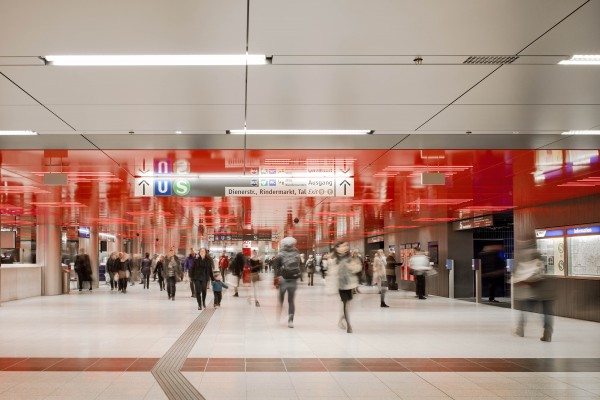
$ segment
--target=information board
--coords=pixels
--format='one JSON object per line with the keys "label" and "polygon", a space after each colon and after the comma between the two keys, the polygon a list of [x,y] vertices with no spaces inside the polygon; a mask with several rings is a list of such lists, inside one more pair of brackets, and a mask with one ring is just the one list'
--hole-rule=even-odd
{"label": "information board", "polygon": [[576,276],[592,276],[596,277],[600,276],[600,253],[598,249],[600,246],[600,235],[591,235],[587,236],[568,237],[569,275]]}

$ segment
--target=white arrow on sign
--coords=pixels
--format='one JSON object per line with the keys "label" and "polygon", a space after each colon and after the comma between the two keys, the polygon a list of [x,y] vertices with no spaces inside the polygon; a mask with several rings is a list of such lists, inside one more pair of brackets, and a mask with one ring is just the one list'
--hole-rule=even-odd
{"label": "white arrow on sign", "polygon": [[354,176],[354,164],[352,161],[344,160],[336,160],[335,173],[336,176]]}
{"label": "white arrow on sign", "polygon": [[335,197],[354,197],[354,178],[336,178],[336,188]]}
{"label": "white arrow on sign", "polygon": [[151,158],[143,158],[139,159],[136,159],[135,162],[136,167],[135,171],[135,175],[138,176],[149,176],[153,175],[153,161],[155,161]]}
{"label": "white arrow on sign", "polygon": [[143,177],[141,178],[135,178],[134,187],[134,197],[150,197],[154,196],[154,179],[147,177]]}

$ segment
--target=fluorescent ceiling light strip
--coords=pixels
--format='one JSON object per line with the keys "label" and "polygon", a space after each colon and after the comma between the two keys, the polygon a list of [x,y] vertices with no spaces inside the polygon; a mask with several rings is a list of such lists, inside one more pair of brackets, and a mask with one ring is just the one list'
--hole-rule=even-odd
{"label": "fluorescent ceiling light strip", "polygon": [[228,132],[231,134],[243,134],[266,135],[284,135],[288,134],[293,135],[359,135],[370,134],[374,132],[371,130],[229,130]]}
{"label": "fluorescent ceiling light strip", "polygon": [[564,65],[600,65],[600,55],[574,55],[568,60],[563,60],[558,63]]}
{"label": "fluorescent ceiling light strip", "polygon": [[573,131],[568,131],[562,132],[562,135],[600,135],[600,130],[571,130]]}
{"label": "fluorescent ceiling light strip", "polygon": [[32,131],[29,130],[25,131],[6,131],[0,130],[0,135],[5,136],[27,135],[36,135],[39,133]]}
{"label": "fluorescent ceiling light strip", "polygon": [[265,55],[50,55],[43,58],[53,66],[188,66],[211,65],[263,65],[268,63]]}

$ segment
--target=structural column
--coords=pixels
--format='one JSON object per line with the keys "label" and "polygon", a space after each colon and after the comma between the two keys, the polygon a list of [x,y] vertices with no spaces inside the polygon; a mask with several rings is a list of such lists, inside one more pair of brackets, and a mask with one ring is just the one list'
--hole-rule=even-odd
{"label": "structural column", "polygon": [[92,272],[93,282],[95,288],[99,288],[99,282],[100,278],[99,271],[99,243],[98,226],[91,226],[90,229],[89,247],[87,251],[90,257],[90,260]]}
{"label": "structural column", "polygon": [[48,296],[53,295],[58,295],[62,293],[61,244],[61,228],[56,222],[54,215],[47,215],[37,227],[36,254],[36,261],[42,268],[42,295]]}

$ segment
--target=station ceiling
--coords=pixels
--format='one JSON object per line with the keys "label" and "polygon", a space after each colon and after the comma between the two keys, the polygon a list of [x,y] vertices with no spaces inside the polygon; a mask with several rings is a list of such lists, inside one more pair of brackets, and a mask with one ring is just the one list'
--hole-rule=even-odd
{"label": "station ceiling", "polygon": [[[564,136],[564,131],[600,129],[600,66],[564,66],[557,63],[576,54],[600,54],[600,0],[533,0],[529,1],[435,0],[305,0],[221,0],[159,0],[105,1],[91,4],[73,0],[0,2],[0,130],[32,130],[38,136],[0,136],[1,186],[2,225],[32,222],[38,214],[55,213],[62,225],[98,223],[101,228],[152,237],[179,229],[196,236],[212,231],[267,227],[284,234],[290,231],[324,241],[339,235],[364,236],[468,216],[469,212],[490,213],[597,193],[599,136]],[[332,197],[280,198],[247,198],[216,196],[141,198],[134,195],[136,167],[142,159],[189,160],[191,174],[245,175],[261,165],[291,169],[343,161],[353,163],[355,196],[351,199]],[[130,54],[246,54],[268,55],[270,64],[246,66],[178,66],[66,67],[47,65],[39,58],[51,55]],[[247,129],[373,130],[372,136],[228,135],[226,130]],[[69,185],[60,188],[43,186],[44,172],[71,172]],[[418,177],[420,172],[445,172],[445,186],[422,186]],[[66,157],[45,157],[44,150],[68,150]],[[468,57],[503,56],[503,62],[480,58],[474,64]],[[42,204],[61,201],[61,207]]]}

